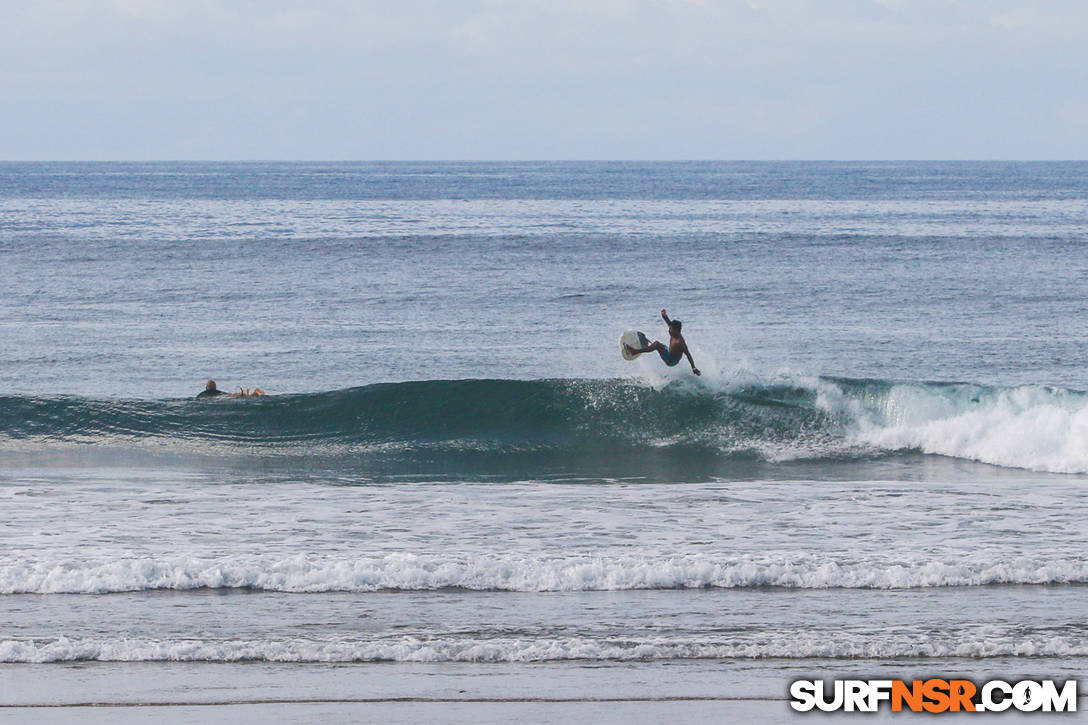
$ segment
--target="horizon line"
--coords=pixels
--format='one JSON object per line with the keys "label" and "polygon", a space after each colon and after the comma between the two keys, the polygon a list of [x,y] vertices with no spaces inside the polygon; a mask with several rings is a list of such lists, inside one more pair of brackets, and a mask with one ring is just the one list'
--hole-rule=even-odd
{"label": "horizon line", "polygon": [[1088,159],[1074,158],[703,158],[646,158],[610,158],[591,159],[576,158],[560,159],[556,158],[490,159],[424,158],[324,159],[320,158],[206,158],[196,159],[144,158],[90,159],[0,159],[0,164],[43,163],[248,163],[374,163],[451,163],[474,164],[505,163],[1085,163]]}

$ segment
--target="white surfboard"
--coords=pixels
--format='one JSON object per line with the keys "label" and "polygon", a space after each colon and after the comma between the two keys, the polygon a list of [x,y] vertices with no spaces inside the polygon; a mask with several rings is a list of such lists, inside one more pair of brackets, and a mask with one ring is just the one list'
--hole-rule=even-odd
{"label": "white surfboard", "polygon": [[619,343],[620,350],[623,357],[628,360],[633,360],[642,353],[629,353],[626,346],[630,346],[636,348],[644,348],[651,344],[645,334],[639,331],[630,330],[624,333],[620,336]]}

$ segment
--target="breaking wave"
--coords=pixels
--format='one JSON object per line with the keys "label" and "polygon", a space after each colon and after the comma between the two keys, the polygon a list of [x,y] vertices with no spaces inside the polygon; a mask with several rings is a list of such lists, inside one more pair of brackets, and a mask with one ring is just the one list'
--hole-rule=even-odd
{"label": "breaking wave", "polygon": [[98,594],[152,590],[238,589],[297,593],[462,590],[528,592],[777,587],[804,589],[891,589],[1012,584],[1075,584],[1088,582],[1088,562],[1081,558],[965,556],[946,560],[934,559],[836,561],[825,556],[776,554],[739,556],[691,554],[668,557],[640,556],[592,556],[536,557],[524,555],[430,556],[401,553],[347,558],[312,558],[300,555],[283,559],[223,558],[157,558],[139,557],[92,560],[0,559],[0,594]]}
{"label": "breaking wave", "polygon": [[395,474],[459,469],[530,476],[550,472],[592,475],[624,474],[628,468],[646,470],[655,464],[682,465],[708,476],[731,461],[837,460],[878,457],[907,452],[939,455],[1043,472],[1088,473],[1088,393],[1039,385],[1005,388],[969,384],[814,378],[724,385],[673,383],[660,389],[632,380],[438,380],[380,384],[321,393],[216,400],[109,400],[64,396],[0,396],[0,450],[66,444],[112,445],[270,455],[345,456],[374,471]]}

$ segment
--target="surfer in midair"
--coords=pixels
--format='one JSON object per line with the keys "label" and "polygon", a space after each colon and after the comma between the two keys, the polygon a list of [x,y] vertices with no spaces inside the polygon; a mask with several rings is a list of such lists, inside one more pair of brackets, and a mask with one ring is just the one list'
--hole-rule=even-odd
{"label": "surfer in midair", "polygon": [[655,341],[651,344],[643,348],[637,348],[625,344],[625,347],[630,354],[640,354],[650,352],[657,352],[666,365],[671,367],[677,365],[685,355],[695,376],[701,375],[700,371],[696,368],[691,354],[681,333],[682,324],[680,320],[670,320],[665,309],[661,309],[661,316],[668,326],[670,339],[667,347],[659,341]]}

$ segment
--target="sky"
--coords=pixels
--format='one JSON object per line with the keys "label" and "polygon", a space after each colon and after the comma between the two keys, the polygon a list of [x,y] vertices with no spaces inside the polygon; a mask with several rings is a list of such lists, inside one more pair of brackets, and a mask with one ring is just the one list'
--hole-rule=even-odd
{"label": "sky", "polygon": [[0,160],[317,160],[1062,159],[1088,159],[1088,2],[1075,0],[448,0],[0,0]]}

